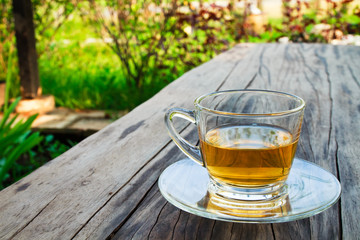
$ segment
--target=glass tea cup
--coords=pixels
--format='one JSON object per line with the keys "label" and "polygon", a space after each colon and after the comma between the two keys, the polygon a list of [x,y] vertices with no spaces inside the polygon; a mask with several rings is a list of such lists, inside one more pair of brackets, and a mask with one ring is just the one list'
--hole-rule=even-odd
{"label": "glass tea cup", "polygon": [[[278,206],[284,203],[287,195],[287,186],[285,182],[289,174],[295,154],[301,128],[305,106],[304,100],[294,95],[282,92],[263,90],[230,90],[215,92],[198,97],[194,103],[195,111],[179,108],[173,108],[168,110],[165,116],[165,123],[171,137],[176,144],[187,156],[207,169],[210,180],[208,191],[212,199],[212,203],[220,206],[247,207],[252,208],[256,206],[265,208]],[[173,124],[173,119],[177,117],[183,118],[197,125],[200,143],[200,147],[192,145],[177,132]]]}

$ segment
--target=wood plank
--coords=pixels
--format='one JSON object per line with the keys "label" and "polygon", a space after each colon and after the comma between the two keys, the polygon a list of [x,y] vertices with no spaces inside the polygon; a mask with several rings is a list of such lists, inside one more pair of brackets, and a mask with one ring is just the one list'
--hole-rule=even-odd
{"label": "wood plank", "polygon": [[[122,227],[125,223],[129,223],[128,219],[133,216],[134,212],[138,210],[140,204],[145,205],[144,209],[151,211],[144,213],[141,209],[140,214],[148,217],[153,215],[157,208],[160,211],[162,207],[150,207],[153,206],[157,206],[154,200],[154,191],[158,191],[157,186],[157,180],[162,171],[171,164],[179,160],[184,158],[179,148],[178,149],[172,141],[167,146],[141,169],[129,182],[128,184],[114,193],[112,197],[91,219],[76,235],[75,239],[88,239],[89,237],[100,238],[105,235],[108,236],[112,234]],[[188,128],[188,133],[184,132],[182,133],[187,139],[194,138],[197,129]],[[163,204],[167,201],[158,193],[155,198]],[[128,231],[135,231],[135,226],[139,223],[134,223],[130,225],[133,230]],[[102,224],[105,218],[108,223],[107,225]],[[134,219],[139,222],[139,217]],[[140,219],[144,223],[144,218]]]}
{"label": "wood plank", "polygon": [[[47,239],[53,236],[62,236],[62,238],[71,238],[111,199],[112,193],[116,193],[128,183],[138,171],[144,167],[170,140],[163,124],[163,114],[171,106],[178,106],[191,107],[192,101],[183,101],[185,95],[187,100],[193,99],[206,92],[215,90],[221,81],[223,81],[239,59],[248,51],[249,47],[243,46],[235,58],[230,52],[222,55],[185,74],[179,79],[153,98],[114,123],[83,141],[67,152],[36,171],[16,184],[2,191],[0,197],[0,209],[6,209],[0,212],[0,219],[8,219],[0,222],[0,238],[11,238],[9,237]],[[220,63],[223,68],[216,68]],[[204,78],[208,81],[198,81]]]}
{"label": "wood plank", "polygon": [[360,235],[360,230],[358,224],[360,213],[360,207],[359,203],[360,195],[360,167],[358,163],[358,159],[360,155],[360,148],[358,147],[360,140],[360,129],[359,125],[360,113],[360,60],[360,47],[350,47],[344,48],[337,46],[326,52],[319,52],[319,57],[325,66],[327,66],[326,70],[329,83],[329,93],[331,97],[331,108],[330,143],[332,150],[332,158],[336,159],[338,167],[338,176],[340,179],[342,187],[341,208],[339,211],[339,217],[342,221],[342,239],[357,239]]}
{"label": "wood plank", "polygon": [[[300,96],[304,97],[310,106],[305,115],[306,121],[313,123],[302,133],[298,156],[305,158],[318,164],[331,171],[336,175],[337,167],[337,163],[332,151],[327,147],[329,142],[330,111],[330,107],[321,103],[328,103],[329,99],[325,66],[322,67],[316,52],[321,50],[320,45],[311,47],[304,45],[298,45],[290,48],[286,45],[277,45],[258,47],[247,56],[228,77],[226,81],[222,83],[221,89],[245,88],[249,87],[270,89],[291,92]],[[260,229],[261,225],[241,224],[235,224],[231,231],[238,231],[249,232],[248,239],[254,239],[258,238],[254,232],[268,236],[278,239],[288,239],[294,237],[301,239],[317,239],[320,237],[325,239],[329,238],[333,239],[340,238],[339,206],[335,206],[330,209],[316,216],[302,220],[283,224],[273,224],[273,228],[270,224],[265,224],[266,228]],[[114,235],[120,239],[128,234],[127,230],[120,229],[118,235]],[[155,218],[159,221],[165,218],[160,213],[157,215],[151,215],[151,219]],[[152,229],[156,229],[157,225],[162,225],[166,222],[173,226],[167,218],[164,222],[157,222]],[[202,229],[197,229],[198,232],[211,231],[212,227],[207,226]],[[284,56],[278,62],[272,61],[273,56]],[[152,236],[153,232],[146,232],[142,237]],[[198,239],[209,239],[213,236],[210,234]],[[175,233],[171,234],[167,228],[167,233],[171,236],[176,236]],[[222,239],[232,239],[225,234]],[[131,226],[133,222],[130,218],[127,223]],[[324,129],[321,133],[315,130],[320,128]],[[313,61],[318,64],[312,65],[307,65]],[[296,69],[290,73],[289,69]],[[314,92],[313,89],[320,89]],[[316,80],[316,84],[311,82]],[[238,80],[241,75],[241,81]],[[315,84],[320,86],[311,86]],[[178,224],[179,220],[184,218],[179,217]]]}
{"label": "wood plank", "polygon": [[[327,77],[327,66],[320,61],[318,53],[325,50],[322,45],[304,45],[267,45],[259,48],[258,55],[253,55],[249,61],[246,61],[249,65],[242,68],[237,68],[230,77],[223,87],[232,88],[237,88],[235,79],[241,73],[247,70],[249,76],[256,75],[246,86],[250,88],[257,88],[275,90],[289,92],[299,96],[303,97],[307,104],[305,112],[303,128],[300,138],[297,156],[315,163],[337,175],[337,164],[334,149],[330,148],[332,143],[330,138],[331,114],[331,103],[329,93],[329,83]],[[319,215],[312,217],[310,222],[308,221],[301,225],[297,222],[286,224],[274,225],[275,236],[292,236],[292,232],[305,233],[312,233],[311,239],[317,239],[319,235],[327,239],[335,239],[340,237],[340,233],[339,210],[338,205]],[[321,225],[325,222],[333,227],[325,228]],[[329,45],[325,48],[332,52],[333,46]],[[291,225],[290,229],[297,229],[297,231],[288,231],[289,227],[286,225]],[[308,236],[302,236],[302,239],[307,239]],[[279,56],[275,61],[274,56]],[[328,59],[334,56],[327,56]]]}

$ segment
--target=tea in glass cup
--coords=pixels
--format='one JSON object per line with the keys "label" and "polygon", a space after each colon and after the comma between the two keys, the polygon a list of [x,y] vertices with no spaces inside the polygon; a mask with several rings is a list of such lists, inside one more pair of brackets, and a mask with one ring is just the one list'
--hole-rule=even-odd
{"label": "tea in glass cup", "polygon": [[[263,90],[229,90],[216,92],[204,95],[196,99],[194,111],[178,108],[172,108],[166,113],[165,120],[170,135],[174,141],[186,155],[206,168],[210,177],[209,194],[216,198],[216,203],[244,206],[264,203],[264,206],[277,205],[286,198],[287,190],[286,180],[289,174],[295,154],[300,133],[305,105],[304,100],[294,95],[282,92]],[[172,121],[174,117],[180,117],[197,124],[200,146],[194,146],[181,137],[174,127]]]}

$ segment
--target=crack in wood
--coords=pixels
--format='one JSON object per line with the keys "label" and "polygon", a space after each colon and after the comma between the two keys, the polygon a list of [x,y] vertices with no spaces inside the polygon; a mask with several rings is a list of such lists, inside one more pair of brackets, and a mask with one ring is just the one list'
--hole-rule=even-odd
{"label": "crack in wood", "polygon": [[[258,71],[259,75],[264,78],[267,79],[269,85],[271,85],[271,77],[270,70],[264,63],[264,56],[266,49],[267,48],[263,48],[260,54],[259,59],[259,63],[260,63]],[[262,69],[264,68],[267,74],[266,73],[267,77],[267,78],[264,77],[262,73]]]}
{"label": "crack in wood", "polygon": [[165,202],[165,203],[161,208],[157,216],[156,220],[151,228],[149,232],[149,236],[150,236],[154,228],[157,224],[159,221],[160,216],[164,209],[168,203],[169,202]]}
{"label": "crack in wood", "polygon": [[[156,224],[159,220],[159,218],[161,214],[161,213],[164,209],[167,204],[167,202],[164,203],[166,204],[164,204],[159,212],[159,213],[155,222],[151,229],[150,229],[148,237],[148,239],[153,229],[156,225]],[[155,182],[151,187],[144,197],[143,196],[142,201],[141,203],[145,201],[147,196],[155,186],[157,182]],[[153,195],[153,196],[150,197],[150,201],[153,198],[158,194],[159,194],[159,191],[155,191]],[[136,235],[141,228],[141,225],[140,228],[137,229],[137,231],[135,231],[132,237],[133,240],[134,235]]]}
{"label": "crack in wood", "polygon": [[258,74],[256,72],[255,74],[245,87],[245,89],[248,89],[252,84],[256,78]]}
{"label": "crack in wood", "polygon": [[[148,164],[159,154],[163,151],[163,149],[167,147],[171,142],[171,140],[169,140],[164,146],[164,147],[159,150],[155,155],[140,168],[139,168],[137,172],[135,172],[133,176],[126,182],[116,191],[112,194],[109,198],[102,206],[98,208],[98,210],[94,212],[90,218],[86,221],[86,223],[81,226],[77,232],[73,235],[71,239],[74,239],[90,221],[108,204],[117,194],[135,178],[146,166]],[[156,182],[155,182],[144,195],[140,200],[136,206],[134,208],[124,220],[118,227],[119,228],[115,228],[113,232],[109,235],[107,239],[111,239],[111,236],[117,232],[133,214],[136,210],[139,205],[141,204]],[[188,124],[184,129],[189,125],[191,124]]]}
{"label": "crack in wood", "polygon": [[230,223],[233,225],[231,225],[230,234],[230,239],[232,239],[233,233],[233,229],[235,224],[234,223]]}
{"label": "crack in wood", "polygon": [[211,233],[209,237],[210,240],[212,238],[215,227],[216,220],[215,222],[213,219],[212,223],[213,222],[211,230],[210,234]]}
{"label": "crack in wood", "polygon": [[225,84],[229,77],[233,72],[241,61],[242,60],[240,60],[236,61],[236,62],[229,72],[225,77],[224,79],[220,84],[216,90],[217,91],[219,91],[224,84]]}
{"label": "crack in wood", "polygon": [[319,107],[320,105],[320,103],[318,91],[315,87],[314,85],[308,76],[306,72],[304,72],[305,80],[308,82],[315,93],[314,95],[316,96],[316,103]]}
{"label": "crack in wood", "polygon": [[[343,239],[343,231],[342,210],[342,201],[341,197],[340,197],[337,204],[338,204],[338,213],[339,231],[339,239]],[[339,147],[336,137],[335,140],[335,155],[336,171],[337,177],[341,184],[340,177],[340,173],[339,158],[338,153],[339,155]]]}
{"label": "crack in wood", "polygon": [[276,239],[276,237],[274,229],[274,224],[271,224],[271,228],[272,234],[274,240]]}
{"label": "crack in wood", "polygon": [[333,53],[334,53],[336,59],[339,59],[340,58],[340,54],[339,47],[340,46],[334,45],[332,49],[333,49]]}
{"label": "crack in wood", "polygon": [[174,225],[172,233],[172,239],[174,239],[175,231],[176,228],[178,223],[179,223],[181,214],[182,211],[180,209],[178,216],[178,217]]}
{"label": "crack in wood", "polygon": [[32,219],[22,227],[15,232],[9,239],[12,239],[21,232],[28,226],[43,212],[57,197],[57,194],[53,199],[44,206]]}
{"label": "crack in wood", "polygon": [[[306,130],[307,135],[306,133],[305,135],[307,138],[307,142],[309,146],[309,148],[311,152],[311,157],[309,157],[308,153],[309,152],[304,150],[305,155],[306,155],[308,160],[312,159],[316,158],[315,157],[312,147],[310,136],[310,132],[308,128],[307,120],[306,115],[303,120],[304,122],[303,126],[303,130]],[[303,146],[303,148],[307,148],[305,147]]]}
{"label": "crack in wood", "polygon": [[356,77],[354,73],[352,68],[348,65],[347,66],[349,71],[353,79],[359,88],[360,88],[360,83],[358,79]]}
{"label": "crack in wood", "polygon": [[[85,226],[85,225],[89,223],[92,218],[103,208],[107,205],[110,200],[117,194],[135,178],[139,173],[166,148],[168,147],[168,146],[172,141],[173,140],[169,140],[164,146],[163,148],[162,148],[141,167],[128,181],[111,196],[106,203],[104,203],[102,207],[97,210],[89,219],[86,224],[83,225],[81,229],[72,237],[74,238]],[[146,198],[152,189],[157,183],[157,181],[155,181],[149,188],[134,208],[127,216],[113,231],[106,239],[111,239],[121,228],[133,215]],[[178,132],[181,133],[187,129],[191,124],[189,122],[182,130]],[[168,154],[172,154],[170,150]]]}
{"label": "crack in wood", "polygon": [[[120,223],[113,231],[113,232],[109,234],[109,235],[106,239],[108,240],[113,238],[121,228],[133,215],[138,209],[139,206],[145,201],[147,197],[150,193],[157,182],[153,183],[150,188],[146,192],[140,200],[133,209],[129,213]],[[137,231],[135,231],[132,237],[138,232],[139,229],[137,229]],[[155,192],[153,196],[151,196],[152,199],[155,195]]]}
{"label": "crack in wood", "polygon": [[329,68],[326,58],[323,57],[319,55],[318,51],[315,51],[315,56],[317,56],[324,65],[325,69],[326,77],[329,87],[328,95],[329,95],[330,104],[329,121],[330,125],[328,133],[328,149],[330,149],[331,137],[333,129],[332,125],[333,107],[332,88],[330,79],[330,75]]}
{"label": "crack in wood", "polygon": [[[71,239],[74,239],[89,222],[107,205],[122,189],[130,183],[145,166],[157,155],[157,153],[153,158],[144,164],[127,182],[111,195],[107,201],[96,211],[94,213],[87,221],[86,223],[82,225],[80,229],[75,233]],[[132,211],[130,211],[126,218],[120,223],[106,239],[111,239],[120,229],[126,222],[136,211],[146,198],[149,193],[156,184],[156,180],[149,188],[145,193],[138,203],[135,205]],[[170,141],[163,147],[165,148],[171,141]]]}

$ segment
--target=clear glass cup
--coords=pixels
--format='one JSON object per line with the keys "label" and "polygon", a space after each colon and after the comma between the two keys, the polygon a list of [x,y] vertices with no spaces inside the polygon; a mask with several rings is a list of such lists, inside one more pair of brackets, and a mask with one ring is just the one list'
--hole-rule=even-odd
{"label": "clear glass cup", "polygon": [[[190,158],[207,169],[210,179],[208,190],[212,198],[212,203],[220,207],[227,206],[246,208],[260,207],[267,208],[276,207],[284,203],[287,195],[287,186],[285,182],[290,172],[300,134],[305,106],[304,100],[294,95],[282,92],[263,90],[230,90],[211,93],[197,98],[194,103],[195,111],[179,108],[172,108],[166,112],[165,121],[170,136],[180,149]],[[177,132],[173,124],[173,119],[177,117],[183,118],[197,125],[200,142],[199,146],[192,145]]]}

